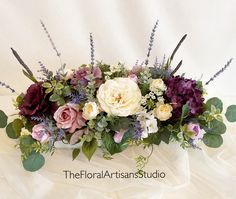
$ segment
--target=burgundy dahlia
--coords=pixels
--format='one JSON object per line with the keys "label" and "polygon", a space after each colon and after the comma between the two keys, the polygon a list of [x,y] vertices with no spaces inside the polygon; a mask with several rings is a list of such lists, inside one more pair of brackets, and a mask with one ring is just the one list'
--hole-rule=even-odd
{"label": "burgundy dahlia", "polygon": [[45,93],[41,83],[37,83],[33,84],[28,88],[26,93],[23,99],[23,102],[19,108],[20,112],[20,114],[26,117],[37,116],[39,116],[46,113],[52,114],[56,111],[57,107],[58,106],[54,103],[49,102],[49,100]]}
{"label": "burgundy dahlia", "polygon": [[167,87],[167,89],[165,93],[165,98],[168,102],[172,104],[173,108],[173,117],[179,117],[181,116],[182,108],[183,105],[188,104],[190,111],[190,115],[194,116],[202,113],[203,109],[203,103],[204,99],[202,95],[202,90],[198,88],[197,83],[195,80],[188,79],[178,76],[174,77],[172,77],[164,81]]}

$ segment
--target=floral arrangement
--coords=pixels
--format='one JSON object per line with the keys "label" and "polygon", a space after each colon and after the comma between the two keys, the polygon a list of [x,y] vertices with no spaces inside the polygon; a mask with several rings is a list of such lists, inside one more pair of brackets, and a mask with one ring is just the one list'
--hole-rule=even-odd
{"label": "floral arrangement", "polygon": [[[209,147],[218,148],[223,142],[222,134],[226,133],[226,126],[223,122],[223,103],[219,98],[215,97],[205,101],[206,93],[202,81],[188,78],[183,75],[175,75],[181,65],[182,61],[174,68],[172,61],[179,47],[186,37],[186,35],[182,38],[168,59],[164,59],[160,63],[156,60],[153,67],[149,65],[149,59],[154,39],[157,23],[152,30],[146,58],[142,64],[138,62],[129,69],[123,64],[110,65],[100,62],[95,62],[94,45],[92,34],[90,34],[91,58],[91,63],[82,65],[76,69],[67,69],[63,63],[55,74],[44,66],[42,62],[39,62],[41,75],[38,79],[13,48],[12,53],[23,67],[23,74],[33,82],[24,93],[19,94],[15,100],[14,105],[18,111],[17,117],[9,121],[8,116],[0,110],[0,128],[6,128],[7,136],[13,139],[18,139],[17,146],[22,154],[22,162],[25,169],[29,171],[36,171],[44,165],[45,160],[42,154],[49,152],[53,154],[56,148],[55,142],[60,141],[74,146],[72,154],[74,160],[81,152],[90,160],[98,147],[103,151],[103,158],[112,160],[112,155],[123,151],[130,145],[141,145],[145,148],[152,147],[151,154],[153,150],[153,145],[158,145],[162,142],[168,143],[173,142],[179,142],[181,147],[200,149],[200,143],[202,142]],[[236,105],[230,105],[224,114],[229,122],[236,122]],[[140,172],[147,163],[150,155],[146,157],[139,155],[136,159],[137,167]],[[46,33],[61,63],[61,57],[45,25],[41,22],[42,26]],[[206,84],[211,82],[231,64],[231,58],[225,66],[212,77]],[[0,81],[1,86],[5,87],[16,93],[15,89]]]}

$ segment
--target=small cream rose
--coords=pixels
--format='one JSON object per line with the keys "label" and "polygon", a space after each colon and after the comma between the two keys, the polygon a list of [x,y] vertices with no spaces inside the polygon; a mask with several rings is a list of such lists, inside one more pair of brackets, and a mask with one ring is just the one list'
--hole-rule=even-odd
{"label": "small cream rose", "polygon": [[85,104],[83,110],[83,117],[87,120],[91,120],[95,118],[96,118],[96,117],[99,113],[99,108],[95,102],[89,102]]}
{"label": "small cream rose", "polygon": [[155,117],[161,121],[165,121],[172,117],[172,113],[171,113],[173,109],[171,105],[169,104],[163,104],[157,103],[157,105],[155,109],[153,110],[154,112]]}
{"label": "small cream rose", "polygon": [[166,90],[166,86],[164,82],[161,78],[157,79],[153,79],[150,85],[150,91],[156,92],[157,91],[162,91]]}

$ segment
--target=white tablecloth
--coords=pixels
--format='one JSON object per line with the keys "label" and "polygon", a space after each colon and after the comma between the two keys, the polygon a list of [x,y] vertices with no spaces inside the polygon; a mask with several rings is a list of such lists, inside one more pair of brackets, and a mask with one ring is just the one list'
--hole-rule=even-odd
{"label": "white tablecloth", "polygon": [[[187,39],[176,56],[175,64],[183,57],[184,63],[179,73],[186,72],[187,77],[200,78],[203,73],[202,81],[206,81],[213,74],[224,65],[228,58],[235,56],[236,37],[235,14],[236,0],[230,0],[183,0],[179,1],[169,0],[102,0],[98,1],[86,0],[53,0],[49,1],[13,0],[0,0],[0,70],[0,80],[9,84],[19,92],[23,91],[31,84],[21,73],[21,68],[10,52],[10,47],[14,47],[22,56],[26,63],[31,66],[34,72],[39,68],[37,62],[42,60],[49,69],[56,70],[59,65],[59,62],[40,26],[39,19],[43,20],[51,33],[59,50],[62,54],[62,59],[70,68],[74,68],[83,63],[89,63],[89,32],[94,34],[96,59],[114,64],[118,61],[131,65],[138,59],[142,61],[145,57],[150,31],[157,18],[160,20],[155,45],[151,59],[152,61],[156,55],[161,58],[165,52],[168,56],[184,33],[188,33]],[[63,170],[70,170],[76,173],[84,169],[91,172],[104,170],[115,171],[119,170],[128,172],[135,170],[135,157],[140,154],[148,154],[149,150],[143,151],[141,147],[132,147],[121,154],[115,155],[112,161],[104,160],[99,150],[89,163],[82,154],[76,161],[71,161],[71,149],[58,149],[53,156],[46,156],[46,164],[40,171],[33,173],[24,171],[20,159],[20,152],[13,147],[17,143],[7,137],[4,130],[0,130],[0,198],[75,198],[84,199],[97,198],[114,199],[125,198],[129,199],[174,198],[199,198],[230,199],[236,198],[236,124],[228,124],[228,130],[224,136],[224,143],[221,148],[213,149],[202,146],[203,150],[183,150],[178,145],[173,143],[169,145],[163,144],[154,148],[154,153],[146,167],[146,171],[153,171],[157,169],[166,173],[166,177],[162,179],[84,179],[76,180],[66,179]],[[208,87],[209,96],[220,96],[227,105],[236,104],[235,85],[236,66],[234,62],[227,71]],[[0,108],[10,114],[15,111],[11,103],[11,97],[8,91],[0,88]]]}

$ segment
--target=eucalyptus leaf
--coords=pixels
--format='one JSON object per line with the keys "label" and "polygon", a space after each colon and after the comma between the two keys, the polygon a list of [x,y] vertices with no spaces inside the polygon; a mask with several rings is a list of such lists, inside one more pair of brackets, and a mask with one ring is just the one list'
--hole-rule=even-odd
{"label": "eucalyptus leaf", "polygon": [[205,135],[204,133],[203,140],[204,144],[208,146],[209,147],[213,148],[217,148],[221,146],[223,142],[223,139],[221,135],[206,133]]}
{"label": "eucalyptus leaf", "polygon": [[6,128],[6,132],[8,137],[12,139],[16,139],[19,138],[20,134],[19,134],[15,131],[13,127],[13,123],[12,122],[8,124]]}
{"label": "eucalyptus leaf", "polygon": [[25,169],[26,170],[32,172],[39,170],[44,165],[45,161],[44,157],[39,153],[35,152],[32,152],[27,158],[22,161],[23,165],[23,166]]}
{"label": "eucalyptus leaf", "polygon": [[225,115],[228,121],[231,122],[236,122],[236,105],[232,105],[228,107],[226,112]]}
{"label": "eucalyptus leaf", "polygon": [[5,128],[7,126],[7,122],[8,118],[6,114],[1,110],[0,111],[0,128]]}
{"label": "eucalyptus leaf", "polygon": [[204,129],[207,133],[216,134],[222,134],[226,132],[226,125],[222,122],[215,119],[213,120],[209,123],[209,127],[204,128]]}
{"label": "eucalyptus leaf", "polygon": [[82,150],[84,154],[88,159],[90,162],[90,160],[97,148],[97,141],[94,137],[90,142],[84,141],[83,145],[82,146]]}
{"label": "eucalyptus leaf", "polygon": [[212,98],[211,98],[206,102],[206,106],[207,110],[211,111],[211,107],[212,105],[216,108],[220,110],[220,114],[222,112],[223,108],[223,103],[219,98],[215,97]]}

